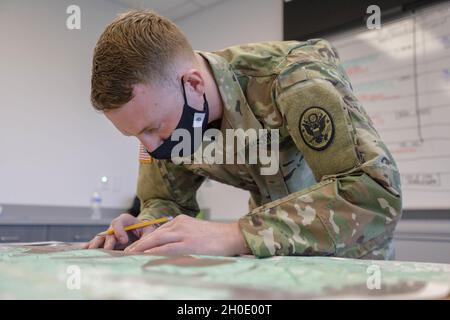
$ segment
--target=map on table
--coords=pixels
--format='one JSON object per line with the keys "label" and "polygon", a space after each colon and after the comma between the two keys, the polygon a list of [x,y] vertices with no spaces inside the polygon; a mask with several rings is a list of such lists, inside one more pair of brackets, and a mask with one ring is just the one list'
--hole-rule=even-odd
{"label": "map on table", "polygon": [[327,257],[277,257],[258,259],[249,256],[241,257],[186,256],[170,257],[153,256],[144,254],[127,254],[122,251],[98,250],[82,250],[79,245],[61,243],[47,246],[15,245],[17,246],[0,245],[0,299],[203,299],[307,299],[374,298],[383,299],[448,298],[450,294],[450,265],[412,262],[358,260]]}

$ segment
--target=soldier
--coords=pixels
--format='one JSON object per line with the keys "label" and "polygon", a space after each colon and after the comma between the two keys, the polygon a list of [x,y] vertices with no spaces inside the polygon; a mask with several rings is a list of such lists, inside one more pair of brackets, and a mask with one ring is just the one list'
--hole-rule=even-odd
{"label": "soldier", "polygon": [[[350,82],[340,63],[336,50],[326,40],[264,42],[236,46],[213,52],[194,51],[182,33],[172,22],[150,11],[131,11],[119,17],[107,27],[97,43],[93,58],[91,99],[95,108],[100,111],[125,135],[137,137],[142,142],[137,193],[141,204],[139,217],[122,214],[111,223],[116,235],[94,238],[85,248],[124,248],[128,252],[145,252],[155,254],[191,254],[226,255],[253,254],[258,257],[281,255],[313,255],[371,259],[390,259],[394,258],[393,231],[401,215],[401,192],[399,172],[393,158],[363,107],[354,95]],[[261,175],[261,164],[176,164],[170,157],[175,145],[170,138],[177,128],[193,132],[195,126],[202,134],[209,128],[215,128],[223,132],[228,129],[262,129],[279,130],[279,158],[276,174]],[[250,191],[249,213],[233,223],[221,223],[194,219],[199,210],[195,193],[206,177]],[[175,219],[157,228],[149,227],[135,231],[131,238],[123,229],[125,225],[169,215]],[[194,152],[200,146],[192,144]]]}

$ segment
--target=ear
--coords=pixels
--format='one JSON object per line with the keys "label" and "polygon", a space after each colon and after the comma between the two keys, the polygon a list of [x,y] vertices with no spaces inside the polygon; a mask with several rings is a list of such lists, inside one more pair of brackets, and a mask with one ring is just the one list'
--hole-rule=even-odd
{"label": "ear", "polygon": [[205,92],[205,88],[206,86],[204,78],[200,71],[197,69],[189,69],[182,77],[182,78],[185,84],[186,92],[190,91],[194,92],[198,95],[196,96],[202,97]]}

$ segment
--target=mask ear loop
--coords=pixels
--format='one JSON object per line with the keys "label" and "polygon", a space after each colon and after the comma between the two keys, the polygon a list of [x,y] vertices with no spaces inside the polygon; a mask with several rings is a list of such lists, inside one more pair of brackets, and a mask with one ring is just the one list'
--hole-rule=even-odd
{"label": "mask ear loop", "polygon": [[[187,101],[186,90],[185,92],[185,87],[183,79],[184,76],[182,76],[181,79],[181,83],[183,92],[183,96],[185,104],[185,105],[189,105]],[[206,101],[206,95],[204,92],[203,96],[205,103]],[[202,110],[205,111],[207,110]]]}
{"label": "mask ear loop", "polygon": [[183,79],[183,77],[181,77],[181,82],[183,93],[184,102],[187,106],[188,105],[187,98],[186,94],[185,87]]}

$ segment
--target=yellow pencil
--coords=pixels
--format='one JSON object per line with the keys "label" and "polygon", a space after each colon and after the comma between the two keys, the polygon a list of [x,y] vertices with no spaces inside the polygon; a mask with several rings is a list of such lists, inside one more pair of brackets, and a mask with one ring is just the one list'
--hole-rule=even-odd
{"label": "yellow pencil", "polygon": [[[145,221],[135,224],[127,226],[123,229],[126,231],[134,230],[135,229],[145,227],[151,225],[167,222],[167,221],[171,220],[171,217],[165,217],[161,218],[147,221]],[[115,233],[113,229],[109,229],[105,231],[98,234],[97,236],[113,235]]]}

